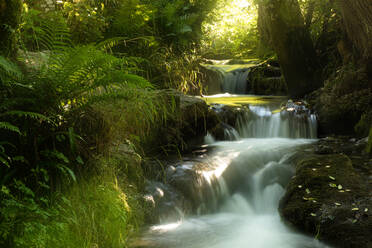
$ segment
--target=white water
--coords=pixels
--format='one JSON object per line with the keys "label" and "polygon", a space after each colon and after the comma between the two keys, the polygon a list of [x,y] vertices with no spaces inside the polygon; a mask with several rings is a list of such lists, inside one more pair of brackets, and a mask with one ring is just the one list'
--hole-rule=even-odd
{"label": "white water", "polygon": [[[308,131],[302,132],[290,128],[284,120],[271,113],[268,109],[258,108],[252,110],[265,119],[266,124],[260,122],[260,118],[256,119],[253,123],[248,121],[245,126],[241,125],[241,130],[248,130],[245,135],[258,137],[260,138],[246,138],[235,141],[214,142],[212,137],[209,137],[210,146],[216,147],[214,151],[209,157],[208,162],[214,164],[216,169],[209,176],[217,177],[222,189],[230,188],[220,193],[220,198],[224,199],[216,213],[206,215],[190,217],[174,223],[162,223],[161,225],[153,226],[143,240],[148,243],[149,247],[176,248],[322,248],[327,246],[310,237],[295,232],[282,223],[277,209],[280,199],[285,192],[285,187],[293,173],[293,169],[288,163],[290,157],[294,154],[296,147],[315,141],[310,139],[294,139],[288,137],[308,137]],[[316,130],[315,123],[307,122],[300,127],[306,130]]]}
{"label": "white water", "polygon": [[257,137],[261,138],[270,137],[278,137],[301,138],[310,138],[315,139],[317,136],[317,120],[315,114],[301,115],[292,115],[287,112],[274,112],[273,106],[249,106],[250,110],[255,114],[254,118],[250,115],[238,119],[238,131],[242,137]]}
{"label": "white water", "polygon": [[247,83],[247,79],[250,72],[250,69],[244,69],[240,70],[237,70],[232,72],[228,72],[224,75],[222,83],[222,92],[235,93],[242,94],[246,93]]}

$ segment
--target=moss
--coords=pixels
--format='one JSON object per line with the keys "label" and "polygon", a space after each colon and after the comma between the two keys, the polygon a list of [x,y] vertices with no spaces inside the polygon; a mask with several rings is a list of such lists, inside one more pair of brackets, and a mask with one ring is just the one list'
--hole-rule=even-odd
{"label": "moss", "polygon": [[287,95],[287,87],[286,83],[284,79],[281,75],[281,71],[279,67],[272,66],[267,63],[252,69],[252,70],[248,77],[249,93],[260,95]]}
{"label": "moss", "polygon": [[[340,154],[333,154],[331,155],[313,155],[297,163],[296,168],[296,175],[289,184],[285,195],[280,202],[280,212],[284,219],[296,227],[315,236],[316,234],[319,239],[335,244],[339,247],[368,247],[368,242],[369,234],[365,232],[370,224],[367,217],[363,216],[364,210],[370,203],[367,189],[362,179],[353,168],[351,160],[347,156]],[[359,211],[353,211],[356,207]]]}
{"label": "moss", "polygon": [[287,97],[273,96],[274,97],[255,96],[254,97],[250,96],[246,97],[247,96],[241,96],[237,97],[205,97],[201,98],[209,105],[214,104],[222,104],[230,106],[243,106],[249,104],[269,104],[273,102],[277,102],[279,103],[283,102],[286,98]]}
{"label": "moss", "polygon": [[372,152],[372,125],[369,132],[368,141],[368,143],[366,149],[367,154],[370,154],[371,156]]}
{"label": "moss", "polygon": [[[372,85],[370,79],[368,79],[366,71],[363,68],[359,69],[353,65],[346,65],[335,74],[327,80],[323,89],[317,97],[315,108],[319,116],[319,132],[325,134],[354,134],[354,126],[360,121],[363,114],[369,115],[367,114],[372,108]],[[363,130],[362,125],[359,125],[356,130],[358,132]]]}
{"label": "moss", "polygon": [[355,126],[354,128],[356,133],[359,137],[365,137],[369,135],[370,129],[372,125],[372,110],[370,110],[370,111],[362,115],[359,121]]}

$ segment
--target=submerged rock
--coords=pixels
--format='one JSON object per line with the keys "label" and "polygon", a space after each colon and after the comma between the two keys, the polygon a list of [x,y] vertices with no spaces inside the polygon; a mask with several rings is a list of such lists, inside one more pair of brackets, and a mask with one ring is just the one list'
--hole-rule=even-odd
{"label": "submerged rock", "polygon": [[296,174],[291,180],[287,188],[286,193],[280,202],[279,210],[283,218],[295,227],[315,236],[321,240],[335,245],[338,247],[357,248],[368,248],[372,246],[372,224],[371,213],[372,201],[371,194],[368,190],[368,185],[353,167],[352,162],[346,155],[340,154],[334,154],[322,155],[312,154],[301,160],[296,163]]}

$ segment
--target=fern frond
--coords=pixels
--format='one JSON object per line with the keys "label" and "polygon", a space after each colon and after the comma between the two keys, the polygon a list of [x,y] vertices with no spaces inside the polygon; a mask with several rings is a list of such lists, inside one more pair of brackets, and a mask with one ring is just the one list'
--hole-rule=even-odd
{"label": "fern frond", "polygon": [[112,37],[114,38],[110,38],[98,43],[96,46],[97,49],[105,51],[110,50],[114,47],[120,44],[126,43],[127,37]]}
{"label": "fern frond", "polygon": [[13,63],[2,56],[0,56],[0,80],[3,82],[5,82],[9,80],[10,79],[16,80],[18,81],[22,79],[22,73],[18,67],[18,66]]}
{"label": "fern frond", "polygon": [[15,116],[29,118],[37,120],[47,121],[45,122],[53,123],[53,121],[49,118],[44,115],[39,113],[33,112],[21,111],[15,110],[13,111],[8,111],[4,113],[0,114],[0,117],[5,116]]}
{"label": "fern frond", "polygon": [[0,122],[0,129],[6,130],[18,133],[19,134],[21,134],[20,130],[17,126],[13,125],[8,122]]}

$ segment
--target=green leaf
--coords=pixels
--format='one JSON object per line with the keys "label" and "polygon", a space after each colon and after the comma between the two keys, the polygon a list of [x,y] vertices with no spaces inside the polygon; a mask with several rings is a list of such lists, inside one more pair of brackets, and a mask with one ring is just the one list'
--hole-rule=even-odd
{"label": "green leaf", "polygon": [[1,163],[7,167],[10,168],[10,164],[8,160],[7,160],[1,156],[0,157],[0,163]]}
{"label": "green leaf", "polygon": [[0,114],[0,116],[4,116],[13,115],[20,117],[24,117],[33,119],[37,120],[41,120],[46,121],[52,123],[54,122],[49,118],[42,114],[34,112],[20,111],[15,110],[13,111],[8,111],[4,113]]}
{"label": "green leaf", "polygon": [[330,179],[332,180],[336,180],[333,176],[329,176]]}
{"label": "green leaf", "polygon": [[76,159],[77,162],[82,165],[84,164],[84,162],[81,157],[82,156],[78,156]]}
{"label": "green leaf", "polygon": [[7,122],[0,122],[0,129],[4,129],[10,131],[15,132],[19,134],[21,134],[20,129],[18,127],[11,124]]}
{"label": "green leaf", "polygon": [[181,29],[180,28],[179,33],[184,34],[185,33],[192,32],[193,31],[191,27],[188,25],[183,25]]}

